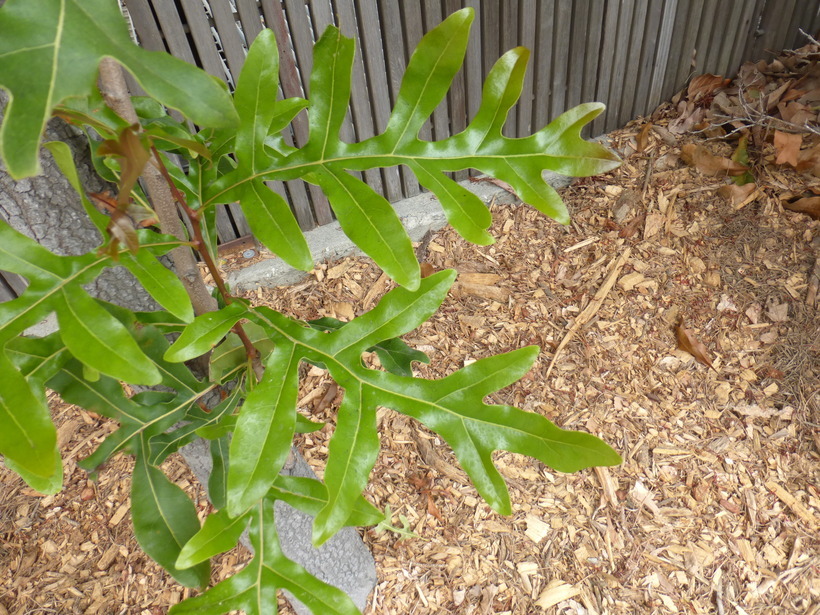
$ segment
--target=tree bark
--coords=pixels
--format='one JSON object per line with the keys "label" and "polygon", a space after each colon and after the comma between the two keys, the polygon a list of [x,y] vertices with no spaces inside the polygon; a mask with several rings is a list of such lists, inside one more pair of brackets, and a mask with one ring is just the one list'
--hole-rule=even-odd
{"label": "tree bark", "polygon": [[[41,155],[43,173],[39,176],[17,181],[11,178],[0,162],[0,216],[14,228],[59,255],[78,255],[89,251],[100,245],[103,239],[86,214],[79,197],[63,175],[47,150],[43,149]],[[87,288],[95,297],[136,310],[155,310],[159,307],[131,274],[124,267],[108,268]],[[87,142],[84,135],[63,121],[55,118],[48,122],[44,138],[49,141],[63,141],[70,146],[83,186],[90,191],[101,192],[111,187],[97,175],[91,162]],[[6,94],[0,90],[0,117],[7,101]]]}
{"label": "tree bark", "polygon": [[[148,196],[160,222],[161,231],[183,241],[188,240],[170,189],[160,172],[153,156],[145,167],[141,177]],[[202,279],[192,248],[180,245],[169,253],[177,274],[188,292],[197,315],[217,309],[217,302],[210,294]],[[118,63],[110,58],[104,58],[100,63],[100,90],[108,105],[121,117],[132,124],[139,122],[132,104],[122,70]]]}

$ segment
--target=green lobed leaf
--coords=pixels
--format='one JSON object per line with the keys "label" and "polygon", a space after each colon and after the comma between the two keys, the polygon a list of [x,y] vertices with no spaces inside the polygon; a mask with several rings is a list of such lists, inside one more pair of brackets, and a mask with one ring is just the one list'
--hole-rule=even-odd
{"label": "green lobed leaf", "polygon": [[360,180],[354,177],[338,166],[326,164],[315,170],[304,179],[320,186],[328,197],[340,224],[346,235],[381,267],[396,282],[413,290],[418,287],[420,272],[411,241],[400,220],[388,201]]}
{"label": "green lobed leaf", "polygon": [[178,569],[187,569],[235,547],[251,518],[250,511],[235,517],[229,516],[227,510],[220,510],[207,517],[200,530],[188,540],[181,550],[175,564]]}
{"label": "green lobed leaf", "polygon": [[207,562],[183,569],[175,565],[183,547],[200,529],[195,507],[183,490],[169,480],[162,471],[147,462],[147,442],[144,436],[141,441],[141,450],[145,450],[146,454],[138,454],[132,479],[131,510],[135,536],[141,547],[147,554],[164,568],[179,582],[188,587],[201,587],[207,585],[211,569]]}
{"label": "green lobed leaf", "polygon": [[[411,348],[399,336],[378,343],[368,348],[367,352],[376,352],[382,365],[387,371],[400,375],[413,376],[412,366],[413,362],[429,363],[429,357],[423,352]],[[309,327],[322,331],[334,331],[343,327],[346,323],[330,316],[308,321]]]}
{"label": "green lobed leaf", "polygon": [[62,289],[62,305],[57,306],[57,312],[61,337],[72,354],[86,365],[100,372],[119,379],[136,384],[154,385],[161,383],[161,376],[153,363],[144,354],[126,328],[80,288],[67,286]]}
{"label": "green lobed leaf", "polygon": [[[386,294],[375,308],[334,331],[319,333],[268,308],[258,307],[248,316],[266,329],[275,344],[287,343],[289,360],[279,365],[278,374],[293,368],[300,359],[322,364],[346,394],[331,441],[325,475],[328,486],[328,502],[315,518],[313,534],[315,543],[321,542],[341,528],[351,513],[372,467],[378,444],[374,412],[378,406],[387,406],[417,419],[441,434],[453,448],[459,460],[489,504],[500,512],[509,512],[509,499],[504,481],[491,462],[494,450],[504,450],[533,456],[561,471],[573,471],[594,465],[614,465],[621,460],[612,449],[592,435],[562,430],[540,415],[507,406],[484,404],[485,397],[517,380],[527,372],[537,353],[534,347],[479,361],[441,380],[424,380],[366,368],[360,361],[361,354],[376,343],[398,336],[417,326],[438,308],[455,278],[455,271],[443,271],[421,280],[419,291],[399,287]],[[270,486],[276,478],[270,475],[262,483]]]}
{"label": "green lobed leaf", "polygon": [[86,95],[94,89],[98,63],[105,55],[114,58],[127,68],[147,93],[166,105],[181,111],[197,124],[208,126],[232,125],[236,120],[236,113],[226,88],[203,71],[181,60],[164,53],[147,51],[134,44],[116,3],[106,0],[7,0],[0,10],[0,86],[9,91],[10,99],[0,131],[0,154],[11,176],[18,179],[39,173],[38,147],[41,134],[52,109],[66,98]]}
{"label": "green lobed leaf", "polygon": [[[149,463],[158,466],[172,453],[201,436],[201,431],[218,425],[235,410],[240,400],[243,388],[238,385],[231,394],[208,413],[203,412],[195,414],[189,411],[185,416],[186,424],[170,431],[156,435],[150,439],[150,450]],[[216,467],[217,460],[215,455],[212,455],[214,462],[214,469],[210,475],[213,482],[221,472]],[[224,504],[220,506],[215,501],[214,493],[209,487],[209,494],[212,502],[218,508],[223,508]],[[225,450],[225,460],[227,460],[227,450]]]}
{"label": "green lobed leaf", "polygon": [[210,451],[212,462],[212,470],[208,482],[208,494],[212,504],[218,509],[222,509],[227,507],[227,492],[229,460],[229,437],[227,434],[219,438],[215,439],[210,442]]}
{"label": "green lobed leaf", "polygon": [[19,336],[10,340],[6,345],[6,354],[14,365],[29,382],[43,383],[52,377],[70,358],[65,345],[62,341],[57,331],[44,337],[31,337]]}
{"label": "green lobed leaf", "polygon": [[[272,30],[266,29],[258,35],[251,46],[239,77],[234,97],[235,104],[240,113],[241,120],[235,138],[235,149],[239,164],[236,171],[237,176],[248,176],[270,165],[272,160],[265,147],[265,143],[277,113],[277,97],[279,61],[275,38]],[[248,222],[256,237],[267,247],[293,267],[308,271],[313,267],[313,261],[306,241],[290,208],[283,198],[267,187],[263,180],[247,182],[236,195],[242,206]],[[285,109],[286,116],[293,109]]]}
{"label": "green lobed leaf", "polygon": [[[215,348],[210,357],[210,377],[212,381],[219,383],[224,382],[224,374],[243,364],[247,364],[247,353],[237,334],[229,334],[224,341]],[[248,322],[243,327],[249,339],[260,354],[260,360],[264,362],[272,350],[274,345],[264,329],[252,322]]]}
{"label": "green lobed leaf", "polygon": [[253,513],[249,533],[255,557],[243,570],[200,595],[173,606],[168,615],[220,615],[232,610],[242,610],[248,615],[271,615],[277,613],[277,588],[287,590],[316,614],[327,615],[361,615],[351,599],[342,591],[321,581],[309,573],[301,566],[285,557],[281,549],[275,528],[273,500],[263,499]]}
{"label": "green lobed leaf", "polygon": [[[327,487],[321,482],[315,479],[307,477],[287,476],[279,474],[275,480],[267,497],[283,501],[291,506],[312,516],[316,516],[322,508],[327,505],[328,497]],[[360,496],[355,503],[351,513],[345,522],[345,526],[367,526],[376,524],[384,519],[384,515],[364,498]]]}
{"label": "green lobed leaf", "polygon": [[42,486],[56,480],[55,467],[55,456],[59,459],[56,443],[56,430],[51,420],[41,387],[38,386],[38,394],[33,390],[32,386],[14,366],[0,348],[0,372],[3,384],[0,388],[0,432],[0,454],[25,473],[22,478],[32,478],[38,483],[32,487]]}
{"label": "green lobed leaf", "polygon": [[241,409],[230,447],[227,494],[229,512],[234,516],[250,507],[267,492],[288,457],[296,420],[296,399],[298,391],[298,361],[295,345],[279,342],[266,362],[264,376],[257,386],[248,395]]}
{"label": "green lobed leaf", "polygon": [[327,503],[317,514],[314,522],[312,539],[314,544],[322,544],[341,528],[349,517],[356,501],[367,484],[369,476],[378,455],[379,443],[376,421],[376,404],[368,403],[363,394],[363,387],[361,382],[358,387],[346,387],[343,401],[338,411],[337,425],[329,444],[329,458],[324,477],[328,492]]}
{"label": "green lobed leaf", "polygon": [[186,323],[190,323],[194,318],[194,311],[188,294],[178,277],[147,250],[142,249],[135,254],[122,254],[121,262],[137,279],[151,296],[166,310]]}
{"label": "green lobed leaf", "polygon": [[[419,273],[408,237],[388,202],[348,172],[399,165],[406,165],[423,185],[438,197],[450,222],[467,240],[486,245],[493,241],[487,232],[492,216],[479,198],[447,177],[448,172],[476,169],[509,183],[523,200],[559,222],[568,223],[568,213],[559,195],[543,178],[544,169],[579,177],[603,173],[621,164],[617,156],[598,143],[585,142],[580,136],[581,128],[603,111],[603,104],[589,103],[573,108],[528,138],[507,138],[501,133],[508,115],[521,94],[529,52],[521,47],[507,52],[494,66],[484,84],[482,101],[475,117],[462,133],[434,142],[420,140],[418,132],[444,97],[463,61],[474,11],[468,7],[456,12],[423,37],[411,59],[384,133],[357,143],[344,143],[338,133],[348,108],[353,52],[352,42],[330,26],[316,44],[312,75],[309,113],[309,142],[300,149],[286,147],[273,124],[265,141],[272,159],[268,168],[255,168],[252,174],[229,171],[206,188],[203,206],[225,203],[262,182],[300,178],[318,185],[326,194],[345,233],[391,277],[411,289],[417,288]],[[244,122],[253,122],[251,105],[239,109]],[[251,194],[249,202],[258,203],[261,197]]]}
{"label": "green lobed leaf", "polygon": [[219,342],[237,322],[247,316],[247,306],[242,301],[237,300],[220,310],[203,314],[195,318],[192,323],[188,325],[177,340],[171,346],[165,354],[165,360],[172,362],[180,362],[192,359],[205,354]]}

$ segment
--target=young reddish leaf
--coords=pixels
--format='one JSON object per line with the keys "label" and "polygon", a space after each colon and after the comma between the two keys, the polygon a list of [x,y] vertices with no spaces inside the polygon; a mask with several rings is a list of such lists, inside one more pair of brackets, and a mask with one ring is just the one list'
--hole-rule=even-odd
{"label": "young reddish leaf", "polygon": [[122,130],[117,140],[106,140],[99,147],[97,152],[101,155],[112,155],[120,160],[121,172],[119,184],[118,208],[123,209],[129,204],[131,191],[136,183],[151,155],[149,150],[142,141],[138,133],[139,125],[135,124]]}
{"label": "young reddish leaf", "polygon": [[133,222],[130,217],[119,210],[115,210],[112,214],[107,230],[114,241],[122,244],[133,254],[137,253],[139,249],[139,242]]}
{"label": "young reddish leaf", "polygon": [[747,166],[736,162],[727,158],[716,156],[709,152],[705,147],[694,144],[685,144],[681,149],[681,159],[686,163],[697,168],[698,171],[711,176],[723,175],[736,176],[741,175],[748,170]]}
{"label": "young reddish leaf", "polygon": [[815,196],[813,197],[806,197],[790,203],[788,202],[783,202],[783,207],[788,210],[806,214],[815,219],[820,219],[820,196]]}
{"label": "young reddish leaf", "polygon": [[802,142],[802,134],[788,133],[780,131],[775,131],[774,138],[774,145],[777,155],[775,162],[777,164],[788,164],[796,168],[799,162],[798,158]]}
{"label": "young reddish leaf", "polygon": [[696,360],[713,369],[714,368],[707,349],[705,345],[696,338],[692,332],[683,326],[683,320],[676,326],[676,335],[678,344],[678,348],[692,355]]}

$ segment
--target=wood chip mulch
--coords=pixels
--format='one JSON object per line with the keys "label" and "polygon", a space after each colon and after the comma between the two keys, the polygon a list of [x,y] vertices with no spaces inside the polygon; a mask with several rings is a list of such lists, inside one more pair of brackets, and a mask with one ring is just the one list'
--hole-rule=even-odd
{"label": "wood chip mulch", "polygon": [[[441,377],[476,359],[535,343],[543,350],[530,374],[490,399],[543,414],[560,426],[598,434],[624,456],[622,466],[563,475],[531,459],[502,452],[494,458],[509,484],[514,513],[499,517],[480,499],[444,442],[409,419],[387,409],[379,411],[382,450],[366,495],[378,507],[390,506],[396,527],[404,516],[414,537],[370,528],[361,531],[377,562],[379,581],[368,614],[530,614],[592,615],[649,613],[820,614],[820,315],[816,303],[807,302],[813,268],[820,254],[820,221],[782,208],[781,196],[818,188],[817,178],[776,163],[772,144],[757,152],[755,199],[735,204],[715,195],[728,180],[707,176],[680,161],[681,144],[696,141],[728,156],[721,143],[666,129],[679,116],[668,105],[653,116],[651,130],[639,119],[609,137],[626,162],[614,173],[578,181],[561,193],[572,213],[572,225],[561,228],[526,206],[493,205],[495,246],[472,247],[449,228],[434,235],[421,256],[433,269],[456,268],[461,276],[437,315],[405,340],[430,355],[431,365],[417,368],[419,377]],[[36,613],[159,614],[188,594],[137,549],[128,521],[128,457],[117,456],[92,484],[76,466],[113,428],[110,423],[52,399],[67,475],[65,492],[40,497],[9,472],[0,468],[0,615]],[[328,315],[347,320],[373,307],[391,283],[365,258],[320,264],[301,285],[250,292],[250,298],[304,319]],[[300,436],[299,446],[320,477],[340,395],[322,369],[306,369],[298,407],[330,424],[317,433]],[[681,321],[710,354],[711,369],[677,346],[675,328]],[[177,457],[171,457],[164,468],[206,508],[204,495]],[[242,567],[249,554],[240,548],[216,559],[214,582]]]}

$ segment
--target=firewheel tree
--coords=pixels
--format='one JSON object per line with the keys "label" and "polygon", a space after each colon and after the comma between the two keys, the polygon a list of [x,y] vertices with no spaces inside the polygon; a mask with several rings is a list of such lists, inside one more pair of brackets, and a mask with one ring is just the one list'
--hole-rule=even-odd
{"label": "firewheel tree", "polygon": [[[97,172],[118,187],[103,213],[88,198],[65,143],[44,144],[80,197],[103,242],[84,255],[58,256],[0,221],[0,268],[24,276],[29,285],[19,298],[0,304],[0,451],[4,463],[36,490],[50,494],[62,488],[62,463],[44,391],[56,390],[64,400],[114,420],[120,425],[80,465],[91,472],[120,451],[136,457],[131,484],[133,529],[142,548],[184,586],[205,587],[209,580],[209,558],[233,547],[247,527],[255,557],[241,572],[171,609],[171,613],[217,614],[240,609],[251,615],[276,613],[276,590],[285,588],[316,613],[358,613],[350,598],[284,556],[274,526],[274,501],[281,500],[314,516],[312,538],[318,546],[343,527],[379,524],[384,515],[362,496],[378,454],[377,409],[383,406],[412,417],[445,440],[485,501],[500,514],[512,512],[507,488],[491,457],[497,449],[528,455],[563,473],[620,462],[618,454],[592,434],[561,429],[539,414],[483,401],[524,375],[538,356],[538,347],[527,347],[477,361],[439,380],[414,377],[412,363],[428,359],[400,339],[430,318],[445,298],[457,274],[446,270],[422,279],[410,239],[388,201],[351,172],[402,165],[438,198],[450,224],[469,242],[490,245],[491,214],[479,198],[451,179],[448,173],[472,168],[509,183],[524,202],[562,223],[569,222],[565,204],[541,176],[544,169],[576,177],[604,173],[620,163],[610,151],[580,137],[581,128],[604,110],[597,102],[576,106],[530,136],[512,139],[501,135],[508,113],[521,93],[529,51],[519,47],[505,53],[486,76],[479,109],[464,131],[434,142],[418,138],[423,125],[446,94],[464,58],[473,10],[459,10],[424,36],[413,53],[384,132],[360,142],[343,142],[339,134],[349,106],[355,43],[331,25],[316,42],[308,99],[278,99],[278,53],[272,30],[263,30],[252,44],[233,93],[199,69],[163,53],[147,51],[133,44],[115,0],[7,0],[0,11],[0,85],[9,95],[0,132],[0,158],[15,180],[38,174],[41,136],[49,116],[57,115],[86,132]],[[217,205],[238,202],[257,238],[287,264],[306,271],[314,266],[308,245],[289,207],[270,183],[297,179],[316,185],[325,193],[345,234],[397,284],[373,309],[345,323],[328,319],[308,323],[232,295],[215,264]],[[344,392],[332,432],[323,481],[280,475],[295,435],[324,427],[296,409],[301,363],[322,367]],[[165,457],[197,438],[208,439],[215,469],[207,487],[214,510],[200,527],[194,502],[159,469]],[[137,312],[91,297],[84,288],[107,267],[125,266],[160,306],[157,312]],[[131,100],[104,90],[118,62],[148,94]],[[201,296],[202,280],[181,272],[196,249],[216,283],[215,300]],[[308,113],[309,136],[302,147],[292,147],[282,134],[300,112]],[[46,337],[28,337],[25,330],[55,312],[59,329]],[[362,361],[368,351],[379,355],[379,368]],[[127,396],[122,383],[143,386],[142,392]],[[171,255],[176,272],[157,259]]]}

